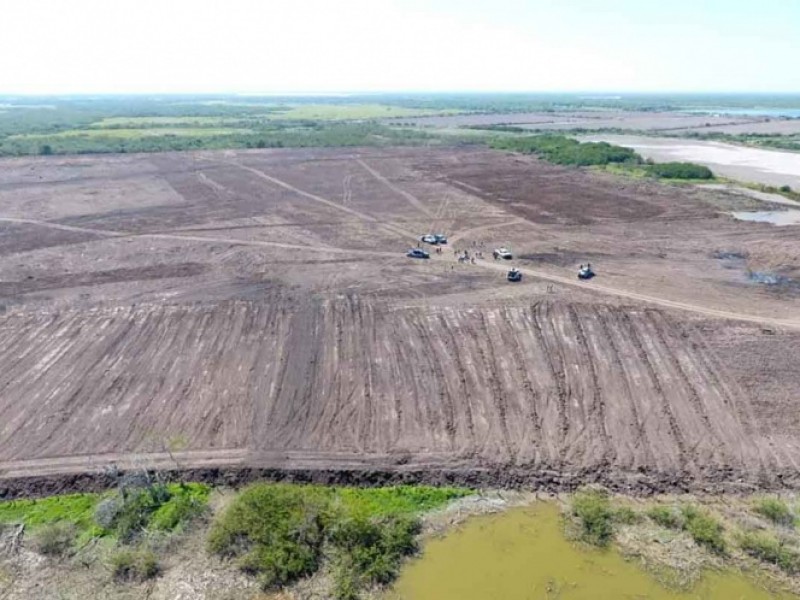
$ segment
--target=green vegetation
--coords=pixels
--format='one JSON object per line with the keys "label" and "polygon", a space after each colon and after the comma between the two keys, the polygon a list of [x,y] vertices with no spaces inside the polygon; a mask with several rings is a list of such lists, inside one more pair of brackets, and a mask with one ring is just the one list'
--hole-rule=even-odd
{"label": "green vegetation", "polygon": [[50,497],[41,499],[0,502],[0,523],[21,523],[34,533],[42,530],[43,541],[48,547],[67,537],[68,530],[72,530],[76,543],[81,544],[95,537],[112,536],[125,543],[132,541],[148,531],[175,531],[205,511],[210,490],[205,484],[156,484],[139,487],[126,488],[105,494],[74,494]]}
{"label": "green vegetation", "polygon": [[77,535],[77,530],[74,524],[62,521],[43,525],[34,535],[34,545],[37,551],[42,554],[48,556],[61,556],[67,553],[74,545]]}
{"label": "green vegetation", "polygon": [[536,135],[534,136],[505,137],[493,139],[490,144],[494,149],[508,150],[517,152],[537,154],[546,160],[555,164],[583,166],[604,165],[612,163],[642,164],[642,158],[632,150],[603,142],[588,142],[582,143],[574,139],[558,135]]}
{"label": "green vegetation", "polygon": [[680,511],[676,508],[665,506],[656,506],[647,511],[647,516],[654,522],[663,527],[670,529],[682,529],[684,525],[684,520]]}
{"label": "green vegetation", "polygon": [[0,523],[23,523],[27,529],[34,531],[43,526],[61,522],[71,524],[79,531],[85,531],[94,527],[93,513],[101,497],[96,494],[67,494],[69,495],[54,496],[40,499],[28,499],[0,502]]}
{"label": "green vegetation", "polygon": [[580,538],[587,543],[599,546],[606,546],[611,541],[613,534],[614,511],[612,510],[608,493],[604,490],[588,489],[577,492],[574,496],[572,503],[572,515],[578,518],[581,526]]}
{"label": "green vegetation", "polygon": [[764,498],[757,501],[754,507],[754,511],[777,525],[791,528],[794,524],[794,516],[789,506],[783,501],[777,498]]}
{"label": "green vegetation", "polygon": [[660,506],[653,507],[647,511],[647,516],[653,521],[659,525],[666,528],[686,531],[697,544],[717,554],[724,554],[726,550],[726,544],[723,536],[724,528],[716,519],[706,512],[702,511],[691,505],[687,505],[680,509],[676,507]]}
{"label": "green vegetation", "polygon": [[683,510],[683,516],[685,521],[684,528],[691,536],[696,543],[718,554],[725,554],[726,546],[723,536],[723,526],[709,514],[701,511],[691,506],[686,506]]}
{"label": "green vegetation", "polygon": [[332,564],[337,598],[348,599],[357,597],[359,590],[371,584],[386,584],[395,577],[403,557],[416,550],[415,536],[419,531],[419,522],[415,513],[432,508],[468,494],[468,490],[402,486],[377,489],[335,488],[311,485],[255,484],[245,489],[213,524],[208,541],[210,551],[224,557],[235,559],[244,571],[258,576],[265,590],[279,588],[317,571],[326,560]]}
{"label": "green vegetation", "polygon": [[713,172],[705,166],[686,162],[670,162],[648,165],[645,167],[648,175],[659,178],[666,179],[697,180],[709,180],[714,178]]}
{"label": "green vegetation", "polygon": [[111,572],[115,580],[122,582],[135,582],[149,580],[157,576],[160,571],[158,560],[156,556],[152,551],[144,549],[135,550],[127,549],[122,549],[117,551],[111,556],[110,563]]}
{"label": "green vegetation", "polygon": [[455,109],[432,109],[412,108],[382,104],[368,103],[370,104],[303,104],[286,107],[279,107],[269,117],[273,119],[302,120],[366,120],[382,118],[403,117],[415,117],[433,115],[457,114],[462,111]]}
{"label": "green vegetation", "polygon": [[739,540],[739,545],[745,553],[761,561],[775,565],[788,574],[793,575],[800,572],[800,555],[797,550],[771,534],[750,532],[742,535]]}

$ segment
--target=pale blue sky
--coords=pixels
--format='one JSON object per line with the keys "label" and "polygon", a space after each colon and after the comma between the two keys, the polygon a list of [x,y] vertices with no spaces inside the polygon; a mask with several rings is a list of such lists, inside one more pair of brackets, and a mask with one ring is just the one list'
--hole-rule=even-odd
{"label": "pale blue sky", "polygon": [[2,0],[0,42],[0,93],[304,92],[369,91],[711,91],[800,92],[800,0],[272,0]]}

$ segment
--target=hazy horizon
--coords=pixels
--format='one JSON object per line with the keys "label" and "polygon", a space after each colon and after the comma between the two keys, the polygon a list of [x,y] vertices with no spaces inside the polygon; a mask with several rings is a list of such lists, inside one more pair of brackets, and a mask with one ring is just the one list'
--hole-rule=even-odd
{"label": "hazy horizon", "polygon": [[759,2],[710,0],[702,3],[686,0],[655,4],[631,0],[613,0],[600,4],[586,0],[511,0],[460,2],[453,0],[347,0],[334,4],[320,0],[268,4],[251,0],[230,0],[224,7],[210,0],[176,0],[166,4],[151,0],[74,0],[70,2],[9,0],[3,10],[7,28],[0,40],[0,54],[14,59],[0,63],[0,95],[248,94],[267,95],[430,93],[694,94],[800,94],[800,74],[793,63],[800,54],[800,3],[769,0]]}

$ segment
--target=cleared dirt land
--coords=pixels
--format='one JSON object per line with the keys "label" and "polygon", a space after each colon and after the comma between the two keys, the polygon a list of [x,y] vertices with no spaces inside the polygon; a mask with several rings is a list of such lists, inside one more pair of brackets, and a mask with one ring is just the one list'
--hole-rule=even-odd
{"label": "cleared dirt land", "polygon": [[[720,191],[671,187],[550,166],[528,157],[470,148],[207,152],[154,155],[3,160],[0,179],[0,475],[9,491],[25,477],[100,472],[109,467],[243,468],[372,475],[564,487],[589,479],[628,489],[671,489],[696,486],[797,487],[800,450],[799,377],[795,362],[800,352],[800,248],[796,228],[737,222],[723,212],[742,199]],[[428,262],[403,256],[420,234],[446,231],[452,243]],[[600,274],[592,282],[578,282],[575,268],[589,260]],[[516,259],[501,264],[490,259],[492,247],[511,246]],[[473,264],[458,264],[453,248],[485,254]],[[504,281],[509,263],[520,267],[526,277],[517,285]],[[751,273],[781,273],[780,284],[759,285]]]}

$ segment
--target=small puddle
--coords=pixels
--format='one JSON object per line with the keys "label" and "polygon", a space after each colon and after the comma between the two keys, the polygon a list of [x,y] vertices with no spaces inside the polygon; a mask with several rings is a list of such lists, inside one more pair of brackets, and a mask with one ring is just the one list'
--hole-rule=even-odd
{"label": "small puddle", "polygon": [[737,219],[744,221],[760,222],[769,223],[780,226],[793,225],[800,224],[800,210],[785,210],[783,211],[738,211],[730,213]]}
{"label": "small puddle", "polygon": [[462,527],[440,539],[431,540],[425,546],[423,556],[411,562],[403,571],[393,590],[387,594],[387,600],[485,600],[494,598],[510,600],[785,600],[790,596],[776,596],[762,589],[740,574],[732,572],[708,572],[691,591],[683,593],[668,590],[633,563],[626,561],[617,551],[585,549],[568,542],[564,537],[558,507],[542,502],[530,507],[514,509],[501,514],[472,518]]}

